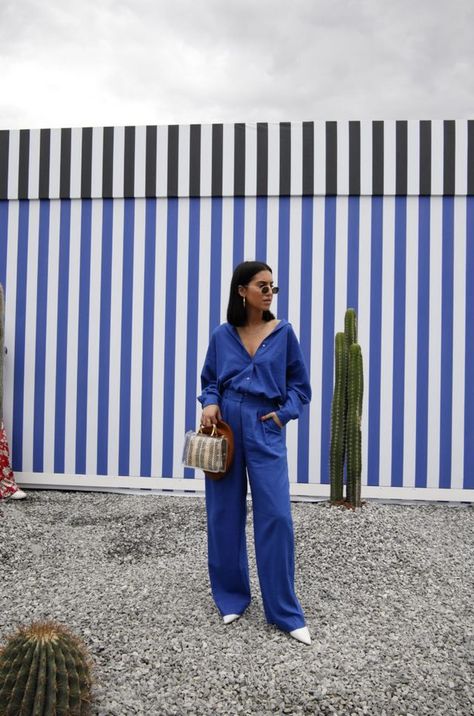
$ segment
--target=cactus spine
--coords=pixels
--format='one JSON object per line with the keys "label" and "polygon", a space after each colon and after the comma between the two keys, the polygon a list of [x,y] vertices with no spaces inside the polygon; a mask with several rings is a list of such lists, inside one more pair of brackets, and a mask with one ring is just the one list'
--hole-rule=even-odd
{"label": "cactus spine", "polygon": [[346,502],[353,507],[361,507],[361,425],[363,394],[363,369],[361,349],[357,342],[357,317],[354,309],[348,308],[345,314],[344,325],[344,333],[337,333],[335,344],[335,383],[331,414],[330,477],[330,503],[339,503],[343,501],[343,485],[344,463],[347,469],[347,489]]}
{"label": "cactus spine", "polygon": [[62,626],[53,622],[42,622],[21,628],[8,642],[0,652],[0,713],[5,716],[82,716],[89,713],[91,680],[90,673],[90,662],[84,646],[80,640]]}

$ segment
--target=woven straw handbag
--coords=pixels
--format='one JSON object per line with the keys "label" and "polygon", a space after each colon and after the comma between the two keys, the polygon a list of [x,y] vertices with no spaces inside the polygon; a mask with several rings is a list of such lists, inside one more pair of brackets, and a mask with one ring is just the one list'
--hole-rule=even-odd
{"label": "woven straw handbag", "polygon": [[218,421],[216,425],[209,427],[200,426],[198,431],[188,431],[185,435],[185,440],[182,461],[185,466],[203,470],[210,479],[220,479],[227,473],[232,463],[234,448],[233,434],[229,425],[223,421]]}

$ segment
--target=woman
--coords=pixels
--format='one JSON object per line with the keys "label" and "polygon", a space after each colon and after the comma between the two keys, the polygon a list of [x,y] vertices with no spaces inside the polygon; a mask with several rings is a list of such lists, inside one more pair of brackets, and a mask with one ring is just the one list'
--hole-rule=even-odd
{"label": "woman", "polygon": [[247,470],[252,494],[257,566],[266,619],[305,644],[310,644],[310,637],[301,607],[294,590],[294,543],[289,491],[288,468],[283,428],[288,421],[298,417],[302,407],[311,399],[311,390],[301,350],[291,325],[285,320],[277,320],[269,310],[273,296],[279,289],[274,285],[271,268],[267,264],[255,261],[241,263],[235,270],[231,281],[227,320],[213,332],[201,376],[202,392],[198,399],[203,407],[201,422],[206,427],[223,418],[233,429],[235,446],[234,459],[229,473],[221,480],[206,479],[206,498],[210,581],[214,600],[227,625],[241,616],[251,600],[245,535]]}

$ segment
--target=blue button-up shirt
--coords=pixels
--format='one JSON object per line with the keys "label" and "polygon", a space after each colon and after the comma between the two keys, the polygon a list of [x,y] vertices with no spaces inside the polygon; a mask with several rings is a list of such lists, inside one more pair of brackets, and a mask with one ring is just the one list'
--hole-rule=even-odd
{"label": "blue button-up shirt", "polygon": [[276,413],[283,425],[299,416],[303,405],[309,403],[312,394],[307,371],[301,349],[291,324],[285,320],[281,320],[274,329],[262,342],[252,358],[243,344],[236,328],[226,322],[213,331],[201,376],[202,393],[198,398],[203,407],[213,404],[220,405],[222,395],[226,389],[274,400],[280,405]]}

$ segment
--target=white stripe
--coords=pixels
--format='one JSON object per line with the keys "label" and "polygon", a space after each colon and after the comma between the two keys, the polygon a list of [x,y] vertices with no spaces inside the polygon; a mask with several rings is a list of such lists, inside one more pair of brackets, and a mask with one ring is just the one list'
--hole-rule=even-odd
{"label": "white stripe", "polygon": [[178,196],[183,197],[189,197],[190,179],[190,125],[183,125],[179,127],[179,136],[178,169]]}
{"label": "white stripe", "polygon": [[81,212],[82,202],[75,200],[71,202],[70,244],[68,302],[67,333],[66,389],[65,414],[65,458],[64,469],[66,473],[75,472],[76,431],[77,379],[78,357],[79,300],[80,286],[81,225]]}
{"label": "white stripe", "polygon": [[[210,339],[209,332],[210,298],[209,284],[205,283],[200,284],[198,294],[198,326],[196,380],[197,395],[201,394],[201,382],[200,377]],[[210,276],[211,252],[211,233],[212,199],[208,198],[203,198],[200,203],[200,226],[199,259],[200,276]],[[196,399],[196,417],[195,424],[198,425],[201,412],[201,406]]]}
{"label": "white stripe", "polygon": [[[299,338],[301,302],[300,290],[301,282],[301,220],[302,204],[301,197],[290,197],[290,216],[289,239],[290,248],[289,255],[289,285],[297,290],[290,290],[288,298],[288,318],[298,338]],[[292,482],[297,481],[298,434],[298,420],[290,420],[286,428],[286,440],[288,451],[289,477]]]}
{"label": "white stripe", "polygon": [[156,176],[156,191],[158,197],[167,197],[168,173],[168,126],[157,126],[157,153]]}
{"label": "white stripe", "polygon": [[373,152],[373,122],[365,120],[360,122],[360,163],[361,167],[360,186],[361,195],[371,195],[373,184],[373,172],[372,168]]}
{"label": "white stripe", "polygon": [[420,126],[419,121],[409,120],[407,123],[407,194],[416,196],[419,194],[420,182]]}
{"label": "white stripe", "polygon": [[56,380],[57,325],[58,313],[58,289],[59,267],[60,229],[60,215],[61,201],[50,201],[50,223],[48,267],[47,314],[46,338],[45,373],[45,397],[44,446],[44,472],[54,472],[54,447]]}
{"label": "white stripe", "polygon": [[335,286],[334,307],[335,305],[333,334],[344,331],[344,320],[346,308],[348,307],[347,298],[347,268],[348,236],[348,196],[342,196],[336,205],[335,258]]}
{"label": "white stripe", "polygon": [[8,240],[6,270],[5,301],[5,330],[4,345],[7,352],[4,357],[4,392],[3,401],[4,422],[7,433],[11,437],[13,416],[13,396],[15,353],[15,334],[17,275],[18,238],[19,216],[19,201],[13,201],[9,203],[8,218]]}
{"label": "white stripe", "polygon": [[52,199],[59,198],[60,192],[60,161],[61,139],[61,129],[52,129],[50,136],[50,167],[49,190],[49,197]]}
{"label": "white stripe", "polygon": [[[278,252],[279,244],[278,240],[279,232],[279,197],[268,197],[267,206],[267,263],[271,266],[273,273],[274,281],[278,286],[279,280]],[[272,304],[272,312],[278,317],[278,295],[277,293]]]}
{"label": "white stripe", "polygon": [[188,275],[189,217],[190,213],[189,208],[190,202],[188,198],[183,198],[179,203],[178,214],[177,273],[176,317],[180,317],[176,321],[175,368],[175,387],[174,396],[175,406],[182,406],[174,411],[174,431],[172,475],[164,477],[183,476],[183,467],[181,463],[183,440],[185,429],[186,379],[187,333],[187,292],[179,289],[180,281],[187,280]]}
{"label": "white stripe", "polygon": [[8,199],[18,199],[19,164],[19,146],[20,134],[19,130],[10,130],[9,135],[8,162]]}
{"label": "white stripe", "polygon": [[431,123],[432,130],[431,137],[431,195],[443,195],[444,173],[444,122],[441,120],[433,120]]}
{"label": "white stripe", "polygon": [[256,123],[246,123],[245,128],[245,193],[248,194],[255,195],[257,187],[257,127]]}
{"label": "white stripe", "polygon": [[233,225],[234,199],[229,197],[222,200],[222,243],[221,266],[221,322],[225,322],[229,295],[229,291],[232,274],[235,267],[233,265]]}
{"label": "white stripe", "polygon": [[428,451],[427,474],[427,487],[439,487],[440,423],[441,358],[442,302],[442,197],[432,197],[431,202],[430,268],[429,347],[428,419]]}
{"label": "white stripe", "polygon": [[134,178],[134,197],[145,197],[146,189],[146,126],[136,127],[135,136],[135,155]]}
{"label": "white stripe", "polygon": [[358,336],[363,358],[364,380],[363,414],[362,419],[362,484],[367,486],[368,462],[368,406],[370,371],[370,288],[371,262],[371,215],[372,199],[368,197],[361,197],[360,202],[359,254]]}
{"label": "white stripe", "polygon": [[291,181],[290,188],[292,196],[298,196],[302,194],[303,186],[303,122],[291,122]]}
{"label": "white stripe", "polygon": [[403,450],[403,483],[409,486],[415,486],[416,456],[416,426],[417,404],[417,357],[418,285],[419,201],[417,197],[407,197],[406,259],[406,299],[405,332],[405,366],[404,389],[404,427]]}
{"label": "white stripe", "polygon": [[337,122],[337,190],[338,194],[343,196],[349,194],[349,122],[340,120],[342,121]]}
{"label": "white stripe", "polygon": [[391,471],[392,449],[391,441],[392,429],[393,349],[394,303],[395,236],[395,197],[386,197],[383,206],[383,225],[382,244],[383,248],[382,265],[382,296],[381,319],[381,357],[380,390],[380,453],[379,485],[391,485]]}
{"label": "white stripe", "polygon": [[88,380],[87,403],[87,417],[86,472],[94,474],[97,470],[98,407],[99,379],[100,318],[101,310],[101,269],[103,200],[94,199],[91,206],[91,242],[90,275],[89,330],[88,347]]}
{"label": "white stripe", "polygon": [[123,127],[114,127],[113,134],[113,168],[112,173],[113,177],[112,182],[112,194],[114,198],[120,198],[124,196],[124,170],[125,134],[125,128]]}
{"label": "white stripe", "polygon": [[324,271],[325,249],[324,235],[325,231],[325,199],[321,197],[315,197],[313,201],[313,240],[312,263],[312,321],[310,366],[312,392],[313,396],[310,405],[309,465],[314,467],[310,470],[309,482],[320,483],[321,439],[322,382],[322,357],[324,306]]}
{"label": "white stripe", "polygon": [[103,128],[93,128],[92,133],[92,159],[91,164],[92,168],[91,187],[91,197],[102,197],[102,179],[103,157]]}
{"label": "white stripe", "polygon": [[247,197],[245,201],[244,230],[244,260],[256,260],[256,197]]}
{"label": "white stripe", "polygon": [[31,201],[29,205],[29,218],[27,268],[27,282],[25,328],[24,394],[23,409],[23,446],[22,465],[24,470],[33,469],[34,408],[34,395],[35,385],[34,381],[35,371],[36,316],[37,298],[38,260],[39,226],[39,202]]}
{"label": "white stripe", "polygon": [[232,196],[234,191],[234,146],[235,132],[233,124],[223,124],[223,160],[222,183],[222,190],[223,196]]}
{"label": "white stripe", "polygon": [[125,203],[123,199],[116,199],[113,204],[112,257],[111,282],[110,348],[109,373],[109,399],[108,432],[108,474],[119,474],[120,400],[120,381],[122,357],[121,352],[122,324],[122,289],[123,267],[124,227],[124,213]]}
{"label": "white stripe", "polygon": [[39,195],[39,174],[40,152],[40,130],[31,130],[30,133],[29,158],[28,177],[28,197],[31,199],[37,199]]}
{"label": "white stripe", "polygon": [[165,330],[166,280],[167,250],[167,199],[157,199],[156,230],[155,275],[155,299],[154,332],[153,373],[152,433],[152,449],[151,472],[152,476],[162,476],[164,413],[163,397],[164,389],[164,364],[165,346],[164,342]]}
{"label": "white stripe", "polygon": [[78,128],[73,128],[71,131],[71,164],[70,187],[70,198],[81,198],[81,193],[82,167],[81,165],[82,157],[82,129]]}
{"label": "white stripe", "polygon": [[467,165],[468,147],[467,120],[456,120],[455,127],[455,191],[457,195],[465,195],[467,192]]}
{"label": "white stripe", "polygon": [[326,191],[326,123],[323,121],[314,121],[314,191],[315,195],[325,196]]}
{"label": "white stripe", "polygon": [[200,197],[211,196],[212,190],[212,125],[206,124],[201,126],[201,149],[200,172]]}
{"label": "white stripe", "polygon": [[142,422],[141,418],[142,392],[143,322],[144,292],[145,258],[145,223],[146,199],[134,199],[135,209],[133,247],[134,254],[133,263],[132,326],[131,363],[130,408],[130,449],[129,474],[139,476],[141,463],[141,440]]}
{"label": "white stripe", "polygon": [[384,195],[394,195],[396,192],[396,125],[395,121],[384,121]]}
{"label": "white stripe", "polygon": [[453,284],[453,379],[452,412],[452,449],[451,488],[460,490],[463,486],[464,470],[464,419],[465,397],[465,380],[466,304],[465,300],[466,296],[466,198],[457,196],[454,201],[454,261]]}
{"label": "white stripe", "polygon": [[280,191],[280,127],[279,123],[268,123],[268,196],[278,196]]}

